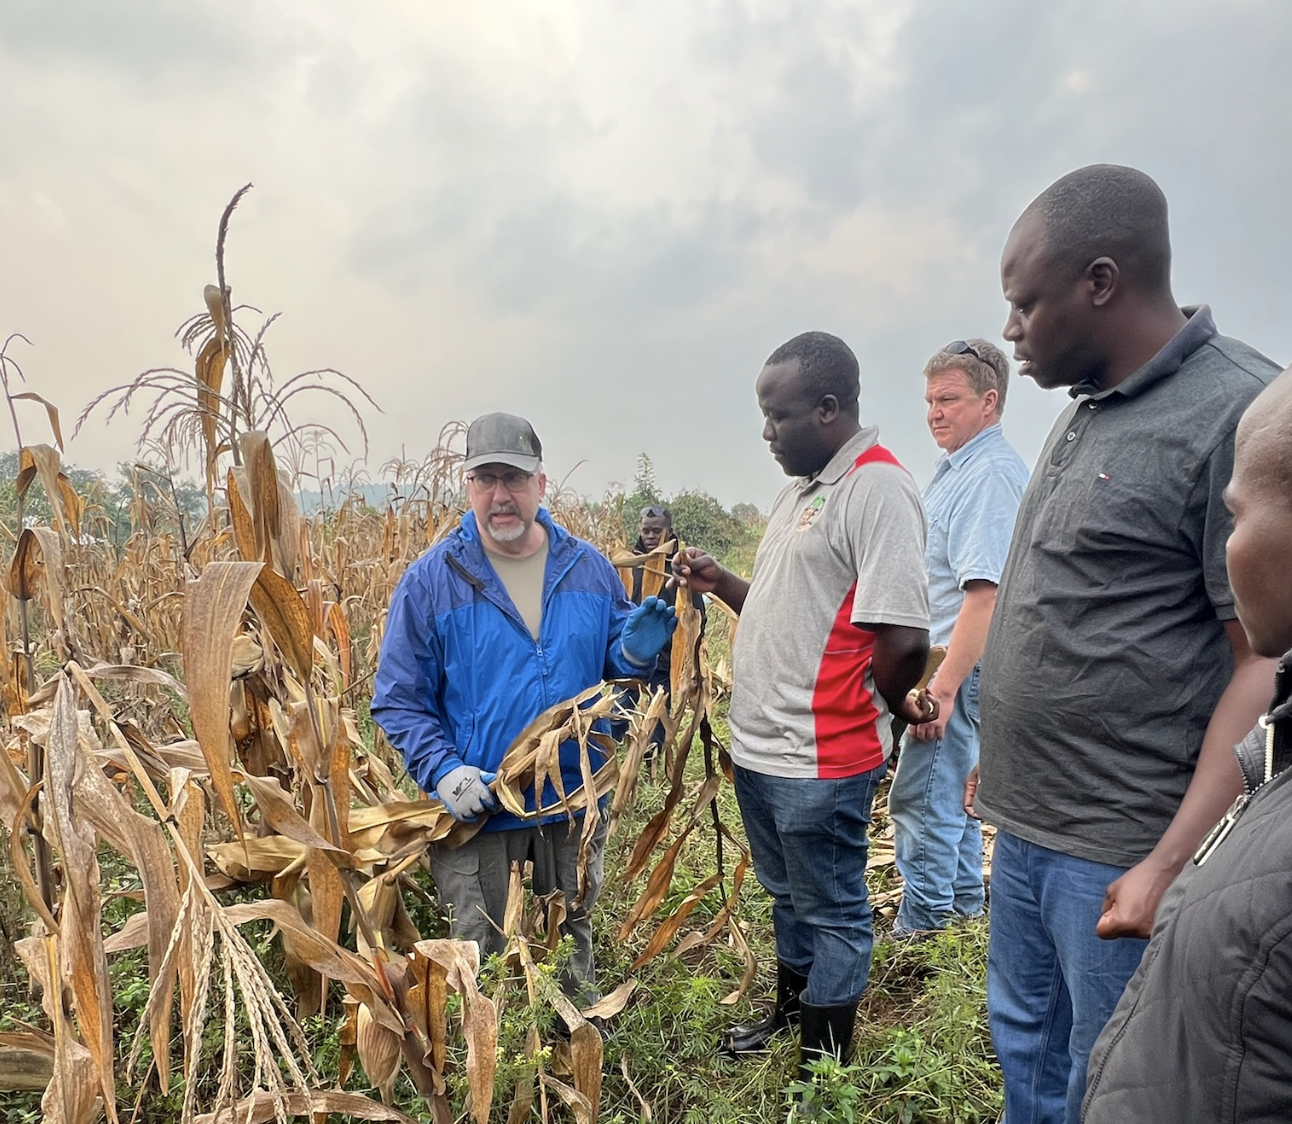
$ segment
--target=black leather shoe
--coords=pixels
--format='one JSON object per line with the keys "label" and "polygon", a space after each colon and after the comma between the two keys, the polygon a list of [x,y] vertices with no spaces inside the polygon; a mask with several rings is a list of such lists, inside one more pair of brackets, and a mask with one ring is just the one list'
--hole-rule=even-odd
{"label": "black leather shoe", "polygon": [[774,1035],[798,1023],[801,993],[807,988],[807,977],[782,962],[777,963],[777,990],[775,1008],[768,1017],[757,1022],[733,1026],[727,1031],[722,1044],[722,1051],[736,1057],[767,1051]]}

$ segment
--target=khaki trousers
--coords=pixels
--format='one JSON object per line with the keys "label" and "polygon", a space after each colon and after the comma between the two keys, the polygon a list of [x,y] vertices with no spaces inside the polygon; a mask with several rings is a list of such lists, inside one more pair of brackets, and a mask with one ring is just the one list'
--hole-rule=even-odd
{"label": "khaki trousers", "polygon": [[518,829],[480,833],[455,850],[434,844],[428,849],[432,873],[442,905],[450,914],[450,935],[455,939],[477,941],[483,959],[503,952],[506,942],[499,929],[505,912],[512,862],[532,863],[531,886],[536,897],[560,889],[566,896],[567,915],[560,931],[574,941],[574,950],[562,979],[562,989],[584,1007],[600,998],[596,986],[590,913],[600,893],[604,878],[604,853],[608,825],[603,817],[592,839],[585,899],[577,910],[570,907],[578,892],[577,860],[582,823],[581,819]]}

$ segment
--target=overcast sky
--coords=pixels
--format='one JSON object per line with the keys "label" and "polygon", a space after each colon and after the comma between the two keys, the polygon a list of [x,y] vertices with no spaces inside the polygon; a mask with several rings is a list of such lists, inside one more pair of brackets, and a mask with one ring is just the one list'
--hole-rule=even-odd
{"label": "overcast sky", "polygon": [[[148,367],[191,364],[171,335],[214,279],[215,226],[224,203],[246,181],[256,184],[234,217],[226,261],[234,298],[283,315],[266,338],[279,380],[308,367],[335,366],[362,382],[385,412],[369,411],[371,471],[395,454],[422,457],[445,422],[499,408],[528,415],[546,446],[549,473],[590,494],[632,478],[638,453],[650,453],[663,491],[694,487],[766,509],[784,479],[763,446],[752,384],[767,353],[802,329],[841,334],[862,360],[862,412],[923,483],[938,453],[923,424],[921,365],[943,342],[975,334],[998,340],[1005,314],[998,281],[999,250],[1017,213],[1054,178],[1087,162],[1127,162],[1155,176],[1172,204],[1175,293],[1182,303],[1210,302],[1222,332],[1243,338],[1282,363],[1292,359],[1292,4],[1285,0],[921,0],[592,0],[217,2],[202,0],[5,0],[0,6],[0,334],[22,331],[35,346],[14,346],[32,388],[60,405],[66,428],[94,394]],[[1006,430],[1030,463],[1064,398],[1022,383],[1011,391]],[[87,427],[66,452],[71,462],[105,469],[133,456],[139,414]],[[298,400],[297,420],[344,421],[329,405]],[[26,441],[47,440],[38,407],[21,404]]]}

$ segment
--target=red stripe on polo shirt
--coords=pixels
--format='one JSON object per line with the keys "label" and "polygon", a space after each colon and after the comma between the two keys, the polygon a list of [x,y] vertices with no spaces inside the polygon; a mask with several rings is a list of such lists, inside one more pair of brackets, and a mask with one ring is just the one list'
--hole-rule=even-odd
{"label": "red stripe on polo shirt", "polygon": [[876,444],[858,456],[848,474],[849,475],[865,464],[870,463],[886,463],[901,468],[905,471],[904,467],[891,451],[882,446]]}
{"label": "red stripe on polo shirt", "polygon": [[856,627],[850,620],[855,585],[845,598],[832,628],[817,676],[812,705],[815,721],[818,778],[827,779],[850,777],[874,768],[883,762],[884,754],[876,724],[879,712],[864,681],[873,656],[874,634]]}
{"label": "red stripe on polo shirt", "polygon": [[[865,681],[873,658],[874,633],[852,624],[851,616],[856,587],[855,582],[844,597],[832,626],[818,671],[812,703],[815,725],[818,778],[837,779],[856,775],[878,767],[885,759],[884,747],[877,728],[880,712]],[[868,463],[885,463],[903,467],[894,455],[884,447],[875,445],[858,457],[848,474]]]}

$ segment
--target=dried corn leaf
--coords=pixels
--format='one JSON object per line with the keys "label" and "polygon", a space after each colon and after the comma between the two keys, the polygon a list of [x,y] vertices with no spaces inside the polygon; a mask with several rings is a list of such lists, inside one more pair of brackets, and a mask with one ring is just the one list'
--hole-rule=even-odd
{"label": "dried corn leaf", "polygon": [[[217,429],[221,411],[221,392],[224,371],[228,356],[223,331],[216,331],[203,345],[195,360],[196,397],[206,455],[206,477],[209,481],[214,468],[218,450]],[[217,294],[217,303],[221,304],[220,317],[223,318],[222,302],[219,297],[219,290],[212,286],[206,286]]]}
{"label": "dried corn leaf", "polygon": [[275,779],[239,771],[236,775],[249,789],[261,812],[263,822],[273,829],[277,834],[317,850],[332,852],[337,856],[336,860],[348,864],[349,857],[348,853],[332,844],[313,827],[297,810],[290,796]]}
{"label": "dried corn leaf", "polygon": [[268,434],[262,431],[249,431],[240,437],[239,442],[245,466],[249,491],[245,497],[250,508],[255,526],[255,539],[259,558],[272,566],[274,562],[274,544],[281,531],[277,468]]}
{"label": "dried corn leaf", "polygon": [[261,570],[250,592],[251,603],[300,682],[307,683],[313,668],[313,650],[314,633],[308,609],[295,587],[289,580],[267,566]]}
{"label": "dried corn leaf", "polygon": [[45,407],[57,448],[62,451],[64,447],[59,418],[59,412],[53,404],[35,392],[23,392],[9,396],[11,401],[28,400],[37,402]]}
{"label": "dried corn leaf", "polygon": [[84,669],[87,677],[95,681],[103,680],[160,686],[174,692],[181,699],[187,701],[187,691],[183,684],[167,673],[158,669],[132,664],[112,664],[100,663]]}
{"label": "dried corn leaf", "polygon": [[56,1046],[53,1036],[43,1031],[30,1030],[17,1032],[0,1032],[0,1090],[21,1090],[40,1091],[46,1089],[52,1076],[56,1054]]}
{"label": "dried corn leaf", "polygon": [[66,483],[67,479],[62,471],[60,453],[51,446],[41,445],[25,446],[20,450],[19,467],[16,487],[19,497],[25,495],[36,476],[40,477],[59,536],[63,539],[67,538],[67,529],[63,507],[63,490],[58,482],[61,475]]}
{"label": "dried corn leaf", "polygon": [[339,602],[330,602],[327,611],[327,624],[336,642],[341,674],[341,688],[343,692],[350,689],[352,681],[352,642],[348,620],[344,610]]}
{"label": "dried corn leaf", "polygon": [[400,1068],[401,1056],[401,1046],[400,1037],[390,1030],[375,1022],[368,1008],[361,1005],[358,1009],[356,1036],[355,1042],[360,1060],[370,1083],[378,1088],[383,1102],[389,1105],[393,1100],[394,1085]]}
{"label": "dried corn leaf", "polygon": [[270,899],[261,902],[245,903],[223,907],[222,916],[231,925],[240,925],[253,920],[270,920],[279,931],[292,933],[294,952],[316,971],[345,984],[347,990],[370,1009],[376,1022],[402,1036],[405,1028],[398,1015],[385,1000],[386,991],[376,966],[324,937],[305,921],[297,910],[287,902]]}
{"label": "dried corn leaf", "polygon": [[417,1124],[416,1120],[391,1106],[387,1106],[361,1095],[332,1091],[312,1090],[308,1093],[286,1093],[279,1102],[269,1093],[260,1091],[218,1111],[197,1116],[193,1124],[263,1124],[276,1118],[280,1107],[289,1116],[314,1116],[318,1114],[338,1113],[357,1119],[371,1121],[392,1121],[398,1124]]}
{"label": "dried corn leaf", "polygon": [[304,865],[308,854],[308,847],[298,841],[282,836],[272,835],[260,838],[246,838],[241,842],[232,842],[213,845],[207,848],[207,853],[218,869],[230,877],[241,882],[266,881],[270,878]]}
{"label": "dried corn leaf", "polygon": [[[623,876],[629,882],[638,876],[648,860],[651,849],[666,834],[673,809],[681,798],[681,769],[675,769],[677,774],[663,809],[648,824],[634,848]],[[706,778],[699,792],[688,826],[669,849],[672,854],[672,860],[662,860],[650,877],[653,884],[660,878],[665,879],[661,888],[666,891],[672,871],[672,863],[676,858],[678,843],[685,838],[698,819],[704,808],[715,797],[721,779],[718,774]],[[679,753],[679,759],[684,765],[684,759]],[[667,870],[661,871],[667,861]],[[636,915],[637,920],[645,913]],[[638,909],[643,906],[639,900]]]}
{"label": "dried corn leaf", "polygon": [[[405,962],[405,973],[395,983],[397,1001],[409,1029],[422,1045],[421,1056],[415,1060],[422,1066],[424,1080],[429,1080],[431,1097],[437,1101],[445,1101],[446,1086],[443,1073],[446,1062],[448,1029],[446,1007],[448,992],[446,967],[413,950]],[[412,1068],[409,1047],[412,1043],[405,1039],[405,1056]]]}
{"label": "dried corn leaf", "polygon": [[615,789],[609,808],[609,820],[611,833],[622,815],[633,803],[643,762],[650,747],[652,735],[667,710],[666,696],[662,687],[656,689],[640,722],[634,724],[623,759],[619,769],[620,780]]}
{"label": "dried corn leaf", "polygon": [[[334,860],[344,856],[349,863],[348,856],[311,849],[308,854],[306,862],[312,907],[312,927],[330,941],[337,942],[340,932],[342,905],[346,895],[342,877]],[[316,796],[311,805],[311,817],[317,831],[327,830],[324,800],[319,798],[315,789]],[[327,981],[325,976],[320,982],[320,996],[326,995]],[[370,929],[370,923],[363,917],[360,930]],[[358,914],[358,902],[352,902]]]}
{"label": "dried corn leaf", "polygon": [[56,628],[61,632],[65,626],[65,617],[62,543],[59,537],[47,527],[28,527],[21,532],[9,572],[9,590],[21,602],[39,598],[51,617]]}
{"label": "dried corn leaf", "polygon": [[414,946],[418,957],[442,967],[447,987],[463,996],[462,1020],[468,1048],[466,1066],[471,1093],[472,1113],[478,1124],[486,1124],[492,1101],[494,1077],[497,1065],[497,1008],[493,1001],[479,991],[476,980],[479,969],[479,946],[473,941],[433,940],[419,942]]}
{"label": "dried corn leaf", "polygon": [[79,537],[81,523],[85,509],[85,501],[78,495],[73,487],[69,478],[61,472],[56,479],[56,484],[58,492],[58,503],[62,506],[64,517],[71,526],[73,533]]}
{"label": "dried corn leaf", "polygon": [[244,837],[243,825],[232,783],[229,692],[233,639],[239,628],[250,592],[263,566],[257,562],[215,562],[208,564],[197,580],[186,582],[182,636],[183,663],[190,696],[190,718],[218,796],[240,839]]}
{"label": "dried corn leaf", "polygon": [[638,985],[638,980],[628,980],[594,1004],[584,1009],[581,1013],[585,1019],[599,1018],[606,1019],[612,1018],[622,1012]]}
{"label": "dried corn leaf", "polygon": [[71,989],[81,1041],[90,1054],[109,1120],[115,1120],[115,1084],[113,1073],[112,1001],[102,938],[96,834],[74,797],[78,767],[78,737],[75,701],[71,684],[64,678],[59,684],[47,745],[47,828],[63,861],[64,889],[58,939],[59,979]]}
{"label": "dried corn leaf", "polygon": [[718,1001],[723,1005],[734,1005],[752,985],[757,973],[757,961],[739,924],[728,927],[732,943],[741,954],[744,962],[744,968],[738,987]]}
{"label": "dried corn leaf", "polygon": [[415,801],[404,800],[351,810],[349,824],[350,841],[352,849],[376,849],[389,853],[405,843],[423,841],[427,843],[438,842],[448,835],[454,822],[439,800],[420,799]]}
{"label": "dried corn leaf", "polygon": [[722,874],[715,873],[696,885],[684,898],[672,914],[661,923],[646,946],[633,963],[630,970],[635,970],[647,963],[669,945],[685,920],[704,897],[719,885],[722,880]]}
{"label": "dried corn leaf", "polygon": [[225,312],[224,293],[218,285],[206,284],[203,290],[203,299],[211,319],[213,330],[218,337],[225,334],[227,321]]}
{"label": "dried corn leaf", "polygon": [[642,1096],[630,1075],[628,1067],[629,1058],[626,1053],[620,1057],[620,1069],[629,1090],[638,1103],[640,1110],[640,1124],[649,1124],[653,1117],[652,1108]]}
{"label": "dried corn leaf", "polygon": [[[294,578],[298,565],[302,560],[302,540],[305,535],[305,529],[291,484],[290,478],[284,470],[278,469],[278,498],[280,531],[275,541],[275,554],[277,570],[290,580]],[[303,560],[309,565],[309,554],[306,548]]]}
{"label": "dried corn leaf", "polygon": [[589,1098],[575,1089],[546,1073],[540,1072],[539,1076],[544,1088],[553,1090],[558,1097],[572,1112],[577,1124],[595,1124],[597,1118]]}
{"label": "dried corn leaf", "polygon": [[91,1124],[99,1118],[101,1107],[99,1083],[94,1060],[87,1048],[76,1040],[62,1010],[57,940],[54,936],[26,938],[15,943],[15,948],[27,969],[30,978],[40,987],[43,1005],[54,1029],[54,1062],[52,1075],[41,1103],[45,1121],[51,1124]]}
{"label": "dried corn leaf", "polygon": [[463,1029],[468,1045],[466,1065],[471,1092],[472,1115],[478,1124],[487,1124],[493,1097],[494,1079],[497,1064],[498,1014],[495,1003],[474,987],[464,995],[463,1018]]}
{"label": "dried corn leaf", "polygon": [[170,1070],[169,1045],[174,972],[162,969],[175,929],[180,906],[180,894],[175,865],[159,822],[134,810],[82,749],[76,780],[76,797],[81,814],[138,869],[145,891],[150,982],[158,1000],[150,1004],[150,1030],[160,1090],[168,1089]]}
{"label": "dried corn leaf", "polygon": [[357,1045],[359,1001],[348,994],[342,997],[342,1006],[345,1013],[344,1018],[338,1030],[339,1053],[337,1083],[339,1088],[344,1088],[350,1077]]}
{"label": "dried corn leaf", "polygon": [[250,495],[250,485],[245,468],[239,466],[230,469],[227,475],[226,485],[230,519],[238,552],[244,561],[251,562],[259,561],[261,552],[256,543],[256,527],[247,499]]}
{"label": "dried corn leaf", "polygon": [[700,611],[694,604],[689,590],[678,586],[676,598],[677,625],[671,641],[670,694],[675,701],[672,708],[676,714],[680,709],[679,703],[686,697],[686,689],[697,681],[697,655],[700,643],[702,622]]}

